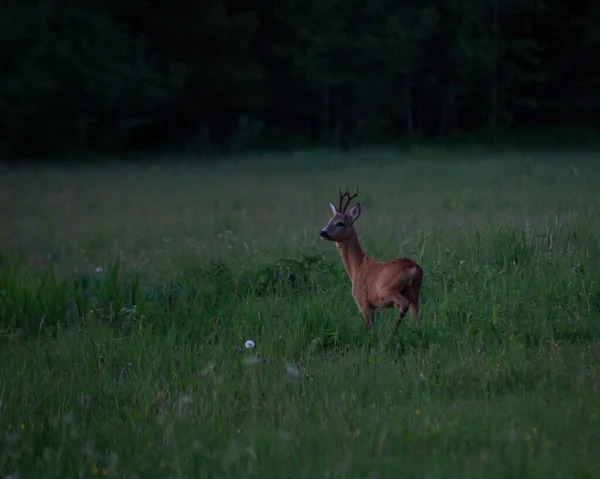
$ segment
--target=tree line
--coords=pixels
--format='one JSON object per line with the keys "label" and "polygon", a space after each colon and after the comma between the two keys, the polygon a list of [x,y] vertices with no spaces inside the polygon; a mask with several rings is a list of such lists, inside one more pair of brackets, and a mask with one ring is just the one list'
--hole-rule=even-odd
{"label": "tree line", "polygon": [[358,143],[394,141],[400,138],[443,138],[457,133],[494,134],[512,129],[572,126],[595,128],[600,121],[600,2],[589,0],[564,1],[554,0],[361,0],[211,0],[170,2],[162,0],[88,0],[82,3],[65,0],[8,0],[0,13],[0,150],[6,154],[61,154],[77,151],[112,151],[185,144],[196,152],[311,143],[350,145]]}

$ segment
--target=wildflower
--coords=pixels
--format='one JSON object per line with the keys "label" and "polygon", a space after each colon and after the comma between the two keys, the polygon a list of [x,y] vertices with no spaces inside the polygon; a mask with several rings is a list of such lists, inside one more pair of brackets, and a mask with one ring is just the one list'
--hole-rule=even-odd
{"label": "wildflower", "polygon": [[500,364],[498,363],[496,365],[498,369],[500,366]]}
{"label": "wildflower", "polygon": [[21,424],[21,430],[24,430],[25,428],[25,424]]}
{"label": "wildflower", "polygon": [[93,466],[92,469],[92,473],[94,474],[98,474],[99,471],[97,467],[95,466]]}
{"label": "wildflower", "polygon": [[417,415],[420,415],[420,411],[421,413],[420,409],[417,408],[415,411],[416,416]]}
{"label": "wildflower", "polygon": [[255,344],[254,341],[250,340],[247,340],[245,343],[245,347],[248,349],[250,349],[254,348]]}
{"label": "wildflower", "polygon": [[96,273],[101,273],[103,272],[103,268],[99,267],[98,266],[95,270]]}

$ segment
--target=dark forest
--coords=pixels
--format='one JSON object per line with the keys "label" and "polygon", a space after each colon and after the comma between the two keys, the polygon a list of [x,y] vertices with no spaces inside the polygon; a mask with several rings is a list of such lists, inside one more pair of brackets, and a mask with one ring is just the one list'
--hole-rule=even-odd
{"label": "dark forest", "polygon": [[161,148],[191,148],[197,153],[318,144],[348,147],[361,144],[461,137],[489,139],[516,132],[543,131],[584,136],[598,126],[600,118],[600,3],[589,0],[569,2],[554,0],[457,0],[452,2],[372,0],[326,0],[298,2],[286,0],[211,0],[171,3],[148,0],[70,2],[66,0],[24,0],[5,3],[0,18],[0,115],[2,126],[0,149],[5,155],[61,155],[77,152],[115,152]]}

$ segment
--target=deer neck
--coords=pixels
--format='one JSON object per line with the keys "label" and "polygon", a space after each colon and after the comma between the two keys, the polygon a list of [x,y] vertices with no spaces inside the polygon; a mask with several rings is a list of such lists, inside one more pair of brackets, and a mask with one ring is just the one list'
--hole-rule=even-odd
{"label": "deer neck", "polygon": [[354,231],[348,240],[336,244],[340,252],[343,263],[347,273],[352,281],[353,281],[357,271],[358,271],[366,256],[360,244],[356,231]]}

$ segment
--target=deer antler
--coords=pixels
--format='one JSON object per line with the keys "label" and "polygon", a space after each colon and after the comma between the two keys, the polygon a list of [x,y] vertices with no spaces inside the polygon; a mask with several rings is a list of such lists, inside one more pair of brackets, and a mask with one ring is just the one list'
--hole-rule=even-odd
{"label": "deer antler", "polygon": [[[352,199],[356,198],[358,195],[359,191],[359,187],[357,185],[357,189],[355,194],[351,196],[347,187],[345,191],[342,195],[341,187],[339,190],[339,206],[338,211],[344,213],[349,205]],[[344,202],[344,198],[346,198],[346,201],[344,205]]]}

